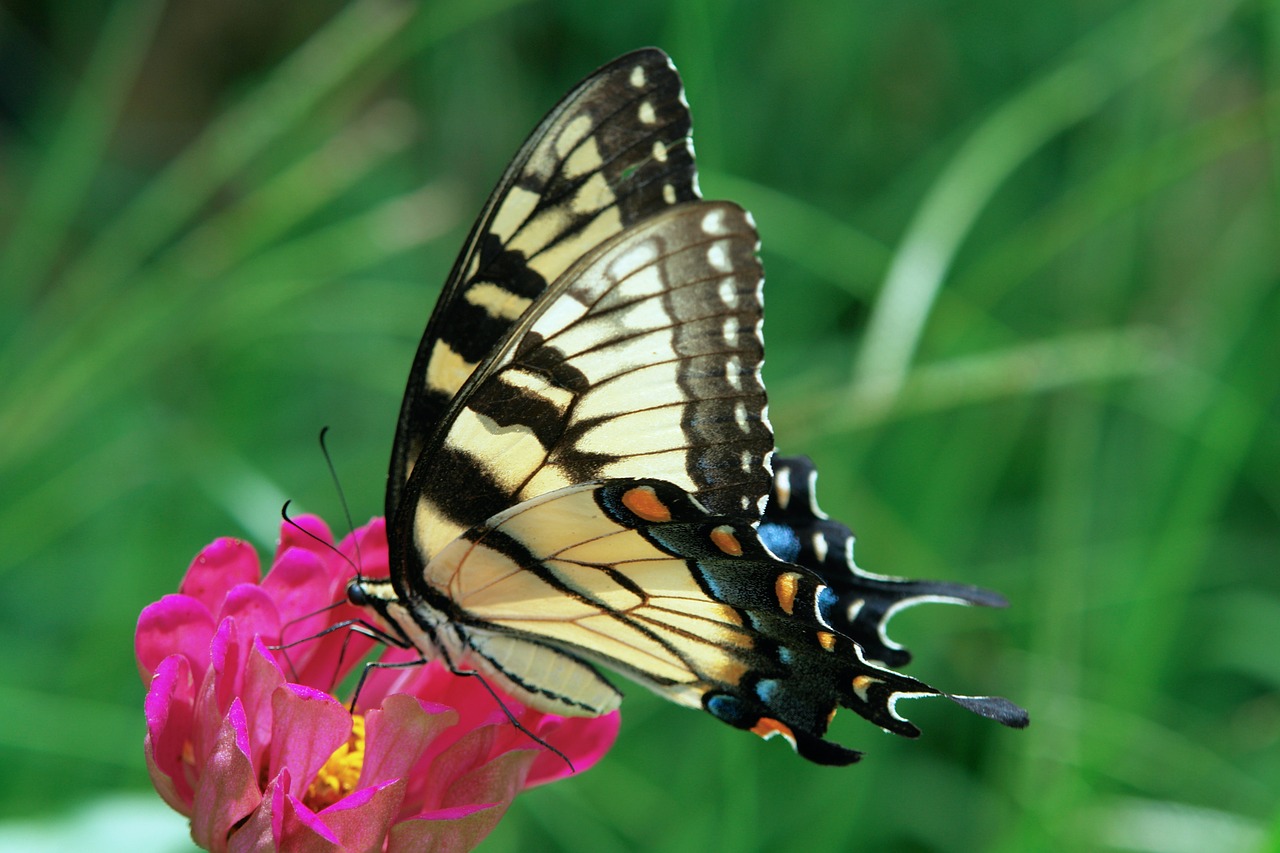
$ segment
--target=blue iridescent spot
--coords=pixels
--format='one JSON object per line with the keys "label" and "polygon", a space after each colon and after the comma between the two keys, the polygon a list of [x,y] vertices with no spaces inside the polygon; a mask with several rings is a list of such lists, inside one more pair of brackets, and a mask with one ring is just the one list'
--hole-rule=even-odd
{"label": "blue iridescent spot", "polygon": [[791,665],[794,660],[794,656],[791,650],[786,647],[779,647],[777,651],[779,661],[786,665]]}
{"label": "blue iridescent spot", "polygon": [[706,710],[717,718],[732,725],[742,727],[753,722],[754,718],[740,700],[730,695],[724,694],[716,694],[709,697],[705,700]]}
{"label": "blue iridescent spot", "polygon": [[761,679],[756,686],[756,692],[760,699],[767,704],[771,704],[781,689],[781,684],[778,680],[772,679]]}
{"label": "blue iridescent spot", "polygon": [[800,554],[800,541],[795,531],[785,525],[767,522],[762,522],[758,527],[758,535],[763,544],[775,555],[780,559],[787,562],[796,562]]}
{"label": "blue iridescent spot", "polygon": [[818,593],[816,602],[819,615],[829,629],[834,621],[838,621],[838,615],[835,610],[839,603],[839,596],[831,588],[823,585]]}
{"label": "blue iridescent spot", "polygon": [[699,563],[694,565],[698,573],[698,577],[706,586],[715,600],[722,601],[726,600],[726,592],[714,573],[709,571]]}

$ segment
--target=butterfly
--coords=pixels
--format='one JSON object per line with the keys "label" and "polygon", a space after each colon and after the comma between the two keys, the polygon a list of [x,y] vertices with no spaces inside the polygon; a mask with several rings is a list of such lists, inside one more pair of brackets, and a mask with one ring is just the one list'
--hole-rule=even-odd
{"label": "butterfly", "polygon": [[762,275],[755,222],[734,203],[701,199],[681,79],[665,53],[649,48],[622,56],[582,80],[546,116],[514,157],[472,228],[429,321],[413,362],[395,435],[386,495],[390,577],[353,579],[347,595],[379,616],[391,640],[459,671],[477,672],[520,702],[546,713],[593,717],[617,708],[622,694],[595,667],[612,669],[670,699],[767,738],[780,734],[806,759],[831,765],[851,764],[861,754],[824,738],[832,716],[845,706],[888,731],[914,737],[919,731],[894,710],[899,698],[937,694],[1009,726],[1026,725],[1026,712],[1003,698],[948,695],[891,669],[909,657],[883,630],[894,611],[925,600],[1001,606],[1000,597],[972,587],[871,576],[854,565],[850,529],[825,517],[814,499],[815,469],[805,457],[776,457],[762,379]]}

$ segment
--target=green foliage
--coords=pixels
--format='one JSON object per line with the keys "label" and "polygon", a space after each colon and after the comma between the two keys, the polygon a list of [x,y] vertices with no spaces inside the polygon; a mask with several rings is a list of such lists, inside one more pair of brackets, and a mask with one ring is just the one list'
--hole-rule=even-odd
{"label": "green foliage", "polygon": [[1006,694],[1032,710],[1032,728],[1011,733],[936,702],[901,707],[926,733],[913,743],[838,720],[840,739],[869,753],[861,766],[834,771],[631,689],[618,748],[590,774],[523,795],[487,845],[490,850],[1280,850],[1280,670],[1273,654],[1280,623],[1280,257],[1280,5],[1272,0],[825,3],[800,0],[632,4],[604,10],[582,0],[113,5],[0,2],[0,541],[2,659],[0,663],[0,817],[54,812],[114,788],[143,789],[141,695],[129,638],[139,609],[175,587],[188,558],[218,534],[270,544],[284,497],[337,520],[341,516],[313,437],[327,423],[344,489],[358,519],[380,513],[384,471],[404,376],[431,305],[474,212],[525,133],[568,85],[612,56],[648,43],[667,48],[685,75],[707,197],[733,197],[756,213],[768,275],[767,376],[780,446],[819,461],[823,506],[860,532],[859,561],[874,572],[963,580],[1003,591],[1014,604],[1007,612],[914,609],[895,620],[894,635],[918,653],[912,673],[949,690]]}

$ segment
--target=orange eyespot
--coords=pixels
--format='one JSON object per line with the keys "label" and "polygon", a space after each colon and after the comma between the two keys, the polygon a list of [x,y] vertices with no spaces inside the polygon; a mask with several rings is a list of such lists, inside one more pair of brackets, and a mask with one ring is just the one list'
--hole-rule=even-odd
{"label": "orange eyespot", "polygon": [[764,739],[768,739],[776,735],[781,735],[794,746],[795,742],[794,734],[790,728],[776,719],[768,718],[761,718],[751,729],[751,731]]}
{"label": "orange eyespot", "polygon": [[741,556],[744,551],[731,525],[721,525],[713,529],[710,534],[711,541],[721,551],[732,556]]}
{"label": "orange eyespot", "polygon": [[820,644],[826,651],[833,651],[836,644],[836,637],[833,633],[824,631],[818,631],[817,636]]}
{"label": "orange eyespot", "polygon": [[794,572],[787,572],[779,575],[775,583],[775,593],[781,608],[788,615],[793,615],[794,600],[798,590],[798,583],[801,576]]}
{"label": "orange eyespot", "polygon": [[858,675],[852,681],[852,686],[855,693],[863,702],[867,701],[867,689],[878,680],[866,675]]}
{"label": "orange eyespot", "polygon": [[645,521],[654,522],[665,522],[670,521],[672,517],[669,509],[658,497],[652,487],[646,486],[638,486],[626,491],[622,496],[621,501],[625,507]]}

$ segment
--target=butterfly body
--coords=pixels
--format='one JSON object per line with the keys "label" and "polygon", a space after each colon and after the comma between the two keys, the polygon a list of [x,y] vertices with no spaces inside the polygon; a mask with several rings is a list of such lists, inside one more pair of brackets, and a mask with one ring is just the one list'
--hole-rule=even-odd
{"label": "butterfly body", "polygon": [[[670,699],[766,737],[782,735],[805,757],[826,764],[849,764],[859,754],[822,738],[837,707],[848,707],[885,729],[912,736],[917,730],[893,710],[897,698],[940,692],[886,667],[907,658],[882,630],[895,609],[926,599],[997,605],[999,598],[968,587],[880,578],[854,566],[849,528],[825,518],[813,500],[812,465],[801,457],[781,459],[777,469],[763,383],[762,280],[755,223],[737,205],[698,198],[687,110],[674,69],[661,51],[645,50],[622,57],[584,80],[544,119],[507,169],[468,238],[418,348],[397,430],[387,491],[390,578],[353,580],[349,596],[377,613],[394,639],[459,671],[477,671],[516,699],[543,712],[590,717],[616,708],[622,696],[595,665],[617,671]],[[1011,725],[1025,724],[1025,713],[1003,699],[952,697],[955,702]]]}

